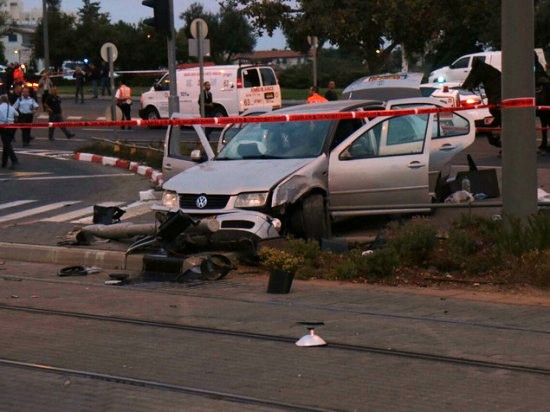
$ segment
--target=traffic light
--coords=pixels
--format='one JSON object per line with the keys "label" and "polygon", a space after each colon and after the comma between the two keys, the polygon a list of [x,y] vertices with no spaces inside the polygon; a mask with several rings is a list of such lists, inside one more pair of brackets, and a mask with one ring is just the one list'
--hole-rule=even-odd
{"label": "traffic light", "polygon": [[172,24],[170,20],[169,5],[169,0],[143,0],[142,5],[153,8],[154,12],[154,18],[145,19],[144,22],[147,25],[154,27],[157,32],[165,33],[170,35],[171,29]]}

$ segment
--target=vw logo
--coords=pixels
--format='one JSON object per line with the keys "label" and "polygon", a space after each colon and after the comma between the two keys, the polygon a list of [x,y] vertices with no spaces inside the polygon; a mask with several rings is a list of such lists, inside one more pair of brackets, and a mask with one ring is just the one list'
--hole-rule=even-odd
{"label": "vw logo", "polygon": [[208,200],[207,202],[207,197],[204,195],[200,195],[196,200],[196,204],[197,208],[201,209],[205,207],[206,207]]}

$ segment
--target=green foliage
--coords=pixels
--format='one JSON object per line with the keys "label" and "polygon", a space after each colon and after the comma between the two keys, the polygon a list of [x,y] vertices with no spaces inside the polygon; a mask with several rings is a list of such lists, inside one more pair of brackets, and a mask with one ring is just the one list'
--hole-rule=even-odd
{"label": "green foliage", "polygon": [[437,233],[435,226],[426,219],[418,218],[414,218],[403,225],[396,223],[389,224],[387,236],[390,241],[392,246],[399,256],[402,264],[409,265],[425,265],[435,247],[437,241],[436,237]]}
{"label": "green foliage", "polygon": [[399,253],[392,247],[384,247],[373,252],[373,253],[366,256],[367,272],[367,277],[369,281],[375,281],[387,278],[393,275],[395,270],[400,264]]}

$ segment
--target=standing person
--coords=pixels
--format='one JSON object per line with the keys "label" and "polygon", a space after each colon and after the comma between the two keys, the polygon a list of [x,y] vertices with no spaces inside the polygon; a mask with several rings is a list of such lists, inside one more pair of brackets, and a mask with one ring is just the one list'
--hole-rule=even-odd
{"label": "standing person", "polygon": [[[0,131],[3,148],[2,157],[2,168],[6,168],[8,163],[8,159],[11,160],[10,170],[14,168],[18,161],[12,146],[13,137],[16,129],[1,128]],[[10,105],[8,98],[5,94],[0,97],[0,124],[13,124],[17,115],[17,111]]]}
{"label": "standing person", "polygon": [[310,94],[307,100],[307,103],[320,103],[327,102],[328,100],[322,96],[318,94],[318,87],[316,86],[311,86],[309,92],[310,90]]}
{"label": "standing person", "polygon": [[107,62],[103,62],[101,68],[100,72],[101,82],[101,95],[104,96],[106,91],[109,97],[110,95],[111,97],[110,75],[109,70],[109,65]]}
{"label": "standing person", "polygon": [[[215,117],[215,106],[213,102],[213,99],[211,91],[211,84],[209,81],[205,81],[203,85],[203,89],[202,94],[203,92],[204,110],[204,117]],[[207,138],[208,138],[212,130],[211,126],[205,126],[205,134]],[[198,103],[199,105],[199,112],[200,110],[200,104],[201,96],[199,95]]]}
{"label": "standing person", "polygon": [[75,103],[78,103],[78,97],[80,93],[81,102],[83,105],[84,101],[84,94],[83,94],[85,79],[85,74],[80,67],[81,66],[77,66],[74,73],[73,72],[73,77],[75,80]]}
{"label": "standing person", "polygon": [[[13,83],[12,88],[13,89],[8,92],[7,96],[10,106],[13,106],[18,99],[22,96],[22,85],[17,83]],[[15,137],[17,129],[9,129],[13,131],[12,140],[12,141],[15,140]],[[16,123],[20,120],[16,117],[15,122]]]}
{"label": "standing person", "polygon": [[49,74],[48,70],[45,70],[40,78],[38,88],[42,90],[41,103],[44,111],[46,111],[44,104],[48,95],[49,95],[50,90],[53,86],[53,83],[49,76]]}
{"label": "standing person", "polygon": [[11,89],[13,82],[13,77],[14,65],[13,63],[9,63],[7,68],[6,68],[4,81],[4,85],[5,93],[8,93]]}
{"label": "standing person", "polygon": [[[132,102],[131,95],[131,88],[126,85],[123,80],[120,80],[120,85],[116,92],[115,97],[117,101],[117,106],[119,106],[121,110],[123,115],[123,119],[127,120],[131,120],[131,106]],[[121,129],[125,130],[125,127],[121,125]],[[130,125],[127,129],[131,129]]]}
{"label": "standing person", "polygon": [[[19,113],[18,122],[23,123],[32,123],[34,113],[39,107],[38,103],[30,95],[30,90],[27,86],[22,89],[22,95],[16,101],[13,106]],[[25,127],[27,128],[22,128],[22,136],[23,146],[29,146],[32,139],[30,133],[31,128]]]}
{"label": "standing person", "polygon": [[92,62],[89,66],[89,75],[92,85],[93,98],[98,98],[98,83],[101,77],[100,72],[98,67],[96,67]]}
{"label": "standing person", "polygon": [[324,95],[325,98],[329,101],[334,101],[338,100],[338,96],[335,90],[335,82],[331,80],[331,81],[328,82],[328,88]]}
{"label": "standing person", "polygon": [[25,80],[25,74],[22,69],[20,64],[15,62],[15,66],[13,72],[13,84],[17,85],[17,84],[21,85],[24,84]]}
{"label": "standing person", "polygon": [[[61,100],[57,93],[56,87],[55,86],[50,89],[50,93],[47,98],[45,102],[46,109],[49,114],[49,122],[61,122],[63,121],[61,105]],[[75,135],[63,126],[61,129],[67,138],[69,139]],[[50,127],[48,133],[49,140],[54,140],[54,127]]]}

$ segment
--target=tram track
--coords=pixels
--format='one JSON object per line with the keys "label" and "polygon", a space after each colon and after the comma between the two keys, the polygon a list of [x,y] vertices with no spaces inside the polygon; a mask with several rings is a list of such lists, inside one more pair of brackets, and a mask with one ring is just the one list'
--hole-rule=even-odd
{"label": "tram track", "polygon": [[[330,307],[298,302],[293,302],[292,306],[296,308],[307,309],[313,309],[333,313],[344,313],[368,316],[379,318],[396,319],[408,321],[417,321],[438,324],[444,324],[460,326],[516,332],[522,332],[543,335],[550,335],[550,330],[487,323],[456,319],[444,319],[435,317],[407,315],[362,309],[342,308]],[[203,299],[221,300],[231,302],[268,305],[269,306],[286,306],[287,302],[273,301],[258,302],[257,300],[237,298],[229,296],[200,295],[194,292],[198,289],[197,285],[175,289],[144,288],[130,285],[123,286],[123,290],[134,293],[143,293],[158,294],[174,296],[191,296]],[[3,275],[0,279],[12,281],[33,281],[49,283],[100,288],[104,288],[104,285],[90,282],[80,282],[58,279],[48,279],[32,277],[12,275]]]}
{"label": "tram track", "polygon": [[335,409],[328,409],[288,402],[278,401],[264,398],[252,397],[233,393],[210,390],[194,387],[153,380],[101,373],[91,371],[58,367],[54,365],[42,364],[18,361],[4,358],[0,358],[0,366],[23,369],[32,371],[39,372],[90,379],[118,384],[127,385],[193,395],[218,400],[223,400],[235,403],[275,408],[288,411],[305,412],[322,412],[335,411]]}
{"label": "tram track", "polygon": [[[168,329],[195,333],[206,334],[287,344],[292,344],[296,341],[295,337],[258,333],[201,326],[188,325],[175,323],[154,321],[139,319],[77,312],[10,305],[0,305],[0,310],[27,313],[46,316],[55,316],[115,323],[145,327]],[[417,351],[412,351],[363,345],[357,345],[330,341],[327,350],[333,350],[360,353],[367,353],[385,356],[399,357],[422,361],[457,365],[457,366],[511,371],[512,372],[550,376],[550,368],[532,366],[501,362],[495,362],[462,357],[442,355]]]}

